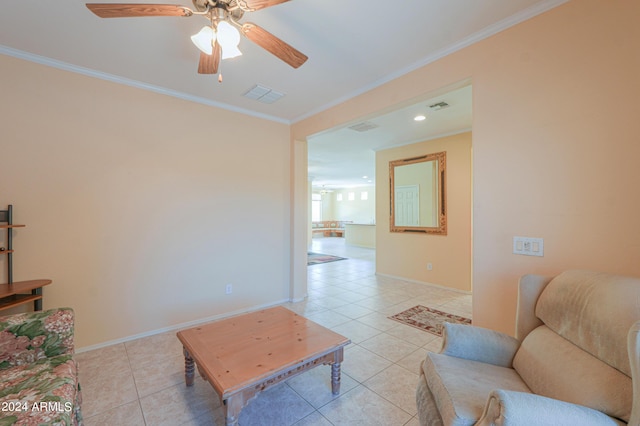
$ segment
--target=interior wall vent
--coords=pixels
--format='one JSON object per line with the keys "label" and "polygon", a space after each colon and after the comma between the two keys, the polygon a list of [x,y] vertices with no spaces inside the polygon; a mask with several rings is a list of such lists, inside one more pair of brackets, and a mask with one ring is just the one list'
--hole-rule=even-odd
{"label": "interior wall vent", "polygon": [[243,95],[244,97],[258,101],[264,103],[269,104],[273,103],[282,98],[285,94],[273,90],[273,89],[260,85],[256,85],[248,91]]}
{"label": "interior wall vent", "polygon": [[431,110],[436,111],[446,108],[450,106],[449,104],[443,101],[444,102],[440,102],[430,105],[429,107]]}
{"label": "interior wall vent", "polygon": [[348,127],[349,129],[360,132],[365,132],[376,128],[380,126],[372,122],[365,121]]}

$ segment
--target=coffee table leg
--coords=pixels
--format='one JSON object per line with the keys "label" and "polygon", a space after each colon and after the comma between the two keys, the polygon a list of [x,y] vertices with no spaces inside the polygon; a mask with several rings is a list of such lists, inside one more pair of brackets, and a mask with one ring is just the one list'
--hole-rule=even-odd
{"label": "coffee table leg", "polygon": [[340,392],[340,387],[341,365],[338,361],[331,364],[331,378],[332,394],[337,396]]}
{"label": "coffee table leg", "polygon": [[226,426],[237,426],[240,412],[243,407],[243,399],[240,394],[235,397],[230,397],[223,402],[224,407],[225,421]]}
{"label": "coffee table leg", "polygon": [[185,380],[186,386],[192,386],[194,383],[194,374],[195,366],[194,361],[187,349],[183,347],[183,351],[185,359]]}

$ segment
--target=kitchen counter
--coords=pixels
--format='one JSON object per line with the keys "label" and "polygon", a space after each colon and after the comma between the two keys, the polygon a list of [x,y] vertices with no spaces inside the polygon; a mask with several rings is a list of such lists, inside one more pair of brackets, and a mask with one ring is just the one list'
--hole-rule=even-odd
{"label": "kitchen counter", "polygon": [[368,248],[375,248],[375,240],[376,224],[367,224],[347,223],[345,226],[345,243],[349,245]]}

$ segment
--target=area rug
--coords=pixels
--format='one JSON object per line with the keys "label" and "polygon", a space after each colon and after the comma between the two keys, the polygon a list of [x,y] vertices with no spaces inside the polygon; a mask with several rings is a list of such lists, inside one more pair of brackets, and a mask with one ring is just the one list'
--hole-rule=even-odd
{"label": "area rug", "polygon": [[308,265],[312,265],[325,263],[337,261],[341,260],[345,260],[346,258],[330,255],[322,254],[318,253],[308,252]]}
{"label": "area rug", "polygon": [[438,336],[442,336],[443,324],[445,322],[463,324],[467,325],[471,324],[471,319],[441,311],[428,307],[418,305],[388,318],[433,334]]}

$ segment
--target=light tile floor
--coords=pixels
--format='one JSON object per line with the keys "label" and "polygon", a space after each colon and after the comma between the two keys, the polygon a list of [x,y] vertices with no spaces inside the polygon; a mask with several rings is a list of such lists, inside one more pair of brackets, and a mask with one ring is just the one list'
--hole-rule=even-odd
{"label": "light tile floor", "polygon": [[[313,238],[311,251],[347,257],[344,261],[308,266],[308,300],[284,306],[351,339],[342,365],[341,394],[335,397],[330,393],[330,367],[323,365],[261,393],[242,410],[239,422],[241,426],[315,426],[350,425],[417,426],[415,395],[419,365],[426,352],[439,350],[441,343],[438,337],[386,318],[418,304],[426,305],[471,318],[471,296],[440,288],[375,275],[375,250],[346,246],[343,238]],[[135,426],[186,425],[203,426],[224,425],[223,412],[218,399],[210,385],[197,376],[195,386],[188,388],[184,385],[182,348],[173,331],[78,354],[80,380],[83,390],[83,412],[86,426],[100,425]],[[149,347],[155,347],[154,353],[147,352]]]}

